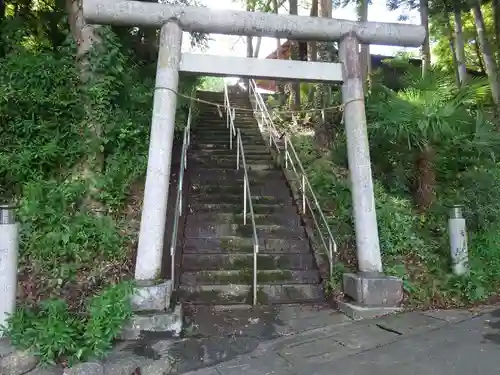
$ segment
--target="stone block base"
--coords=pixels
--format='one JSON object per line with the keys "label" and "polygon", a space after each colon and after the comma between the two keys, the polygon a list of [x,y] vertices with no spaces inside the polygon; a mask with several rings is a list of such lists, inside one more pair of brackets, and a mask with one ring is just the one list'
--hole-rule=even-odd
{"label": "stone block base", "polygon": [[402,307],[378,306],[364,306],[351,302],[339,299],[340,300],[336,300],[338,310],[345,314],[351,319],[356,320],[369,319],[395,313],[402,311]]}
{"label": "stone block base", "polygon": [[135,340],[143,338],[149,333],[161,333],[169,337],[177,337],[181,334],[183,320],[182,307],[179,303],[172,311],[156,312],[139,312],[133,315],[129,322],[124,328],[120,336],[120,339],[125,340]]}
{"label": "stone block base", "polygon": [[159,312],[167,310],[170,306],[170,300],[172,292],[172,280],[167,280],[159,282],[145,281],[138,281],[136,293],[132,298],[132,308],[134,312],[147,311],[159,311]]}
{"label": "stone block base", "polygon": [[347,273],[343,275],[343,291],[345,295],[357,305],[365,307],[394,307],[399,305],[403,298],[402,280],[396,277],[388,276],[381,274]]}

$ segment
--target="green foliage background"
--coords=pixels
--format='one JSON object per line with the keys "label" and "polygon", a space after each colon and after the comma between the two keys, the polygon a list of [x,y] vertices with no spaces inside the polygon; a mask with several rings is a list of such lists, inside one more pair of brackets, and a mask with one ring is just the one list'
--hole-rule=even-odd
{"label": "green foliage background", "polygon": [[[2,22],[3,55],[0,60],[0,199],[19,203],[18,218],[21,224],[19,309],[11,318],[8,333],[15,345],[33,350],[45,362],[63,361],[68,362],[104,355],[130,314],[131,277],[134,247],[136,242],[142,190],[133,188],[143,186],[148,150],[154,76],[154,61],[138,64],[133,50],[124,45],[112,28],[100,28],[100,46],[89,53],[91,78],[85,85],[81,84],[75,55],[76,49],[69,36],[61,45],[35,42],[29,33],[15,28],[16,18]],[[91,177],[106,212],[101,216],[86,212],[84,200],[89,195],[90,183],[84,172],[88,156],[94,149],[104,153],[104,169]],[[96,145],[89,133],[86,108],[92,107],[92,120],[104,126],[100,143]],[[184,128],[189,102],[179,98],[176,134]],[[182,80],[180,91],[189,94],[198,81],[194,78]]]}

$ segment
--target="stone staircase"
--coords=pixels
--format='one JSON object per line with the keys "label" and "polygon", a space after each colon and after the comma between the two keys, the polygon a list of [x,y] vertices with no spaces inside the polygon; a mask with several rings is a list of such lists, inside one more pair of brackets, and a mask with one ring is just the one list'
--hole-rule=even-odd
{"label": "stone staircase", "polygon": [[[188,160],[188,172],[189,180],[188,205],[182,253],[179,295],[182,302],[190,304],[226,305],[252,304],[253,249],[251,220],[243,226],[243,170],[236,171],[236,138],[233,139],[233,149],[229,149],[229,131],[226,126],[226,119],[219,116],[217,107],[206,104],[199,104],[200,114],[195,125]],[[251,111],[244,112],[236,110],[236,127],[240,129],[246,158],[260,250],[258,257],[258,300],[260,304],[305,303],[324,301],[319,272],[282,170],[275,165]],[[223,93],[199,92],[197,97],[207,101],[220,103],[223,112]],[[248,98],[244,96],[231,96],[231,105],[237,108],[251,108]]]}

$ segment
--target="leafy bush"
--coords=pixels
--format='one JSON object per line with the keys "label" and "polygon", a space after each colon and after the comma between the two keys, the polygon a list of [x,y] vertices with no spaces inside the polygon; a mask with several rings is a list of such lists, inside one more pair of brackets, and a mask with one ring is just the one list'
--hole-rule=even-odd
{"label": "leafy bush", "polygon": [[26,308],[20,308],[9,319],[9,326],[6,332],[15,346],[29,348],[46,363],[52,363],[56,360],[66,362],[70,365],[76,361],[84,360],[95,356],[102,357],[111,347],[112,340],[119,334],[123,324],[131,315],[131,307],[129,301],[129,297],[133,289],[131,283],[121,283],[109,287],[104,291],[90,298],[86,306],[86,311],[79,316],[71,312],[66,302],[60,299],[52,299],[44,301],[36,309]]}
{"label": "leafy bush", "polygon": [[[411,176],[407,171],[412,159],[406,158],[397,142],[387,141],[383,144],[372,144],[372,160],[375,174],[374,187],[381,250],[385,273],[402,277],[408,297],[407,303],[421,307],[459,305],[480,302],[497,293],[500,285],[500,275],[497,264],[500,260],[499,245],[500,233],[496,227],[500,209],[495,198],[500,192],[500,176],[497,165],[492,160],[492,149],[482,154],[470,149],[470,132],[467,138],[457,135],[461,142],[463,152],[443,152],[435,161],[438,173],[437,199],[432,209],[425,213],[417,213],[412,201]],[[332,229],[343,248],[351,249],[342,254],[338,269],[355,268],[354,257],[354,237],[350,189],[345,152],[346,148],[344,135],[340,137],[328,155],[320,152],[315,148],[312,136],[295,136],[293,141]],[[457,277],[451,274],[447,228],[448,212],[452,204],[464,204],[468,224],[469,238],[469,254],[470,275],[463,277]],[[334,287],[339,285],[338,280],[333,280],[329,285]],[[455,148],[461,143],[456,139],[452,142]],[[491,140],[485,146],[491,147]]]}
{"label": "leafy bush", "polygon": [[[101,43],[90,54],[90,79],[83,85],[80,79],[73,47],[64,45],[53,48],[23,43],[8,49],[6,55],[0,58],[0,182],[0,200],[13,200],[19,204],[18,218],[21,224],[20,269],[19,277],[20,307],[12,318],[7,332],[16,346],[34,350],[44,362],[66,360],[70,362],[104,354],[130,314],[130,296],[133,286],[124,280],[130,279],[138,227],[138,214],[142,191],[134,191],[134,186],[142,185],[146,169],[153,91],[154,70],[133,63],[132,54],[123,47],[115,34],[108,28],[102,28]],[[177,135],[185,126],[189,101],[178,99]],[[198,81],[194,78],[181,81],[180,91],[189,94]],[[102,215],[91,213],[87,204],[89,199],[96,200],[104,207]],[[102,168],[95,168],[93,155],[102,155]],[[101,127],[101,133],[97,135],[91,129],[97,122]],[[27,41],[26,37],[21,35],[18,40]]]}

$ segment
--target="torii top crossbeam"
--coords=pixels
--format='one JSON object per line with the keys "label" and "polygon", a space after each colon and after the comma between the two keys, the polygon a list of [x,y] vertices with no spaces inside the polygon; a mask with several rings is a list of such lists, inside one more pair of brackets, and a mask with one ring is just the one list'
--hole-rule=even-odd
{"label": "torii top crossbeam", "polygon": [[287,38],[292,40],[323,41],[339,40],[343,35],[354,32],[361,43],[413,47],[421,46],[425,37],[425,31],[422,26],[405,24],[373,22],[359,22],[337,19],[288,15],[280,15],[267,13],[212,9],[208,8],[123,0],[83,0],[83,13],[87,23],[105,24],[129,26],[147,26],[159,28],[171,19],[176,19],[184,31],[232,35],[244,35]]}

